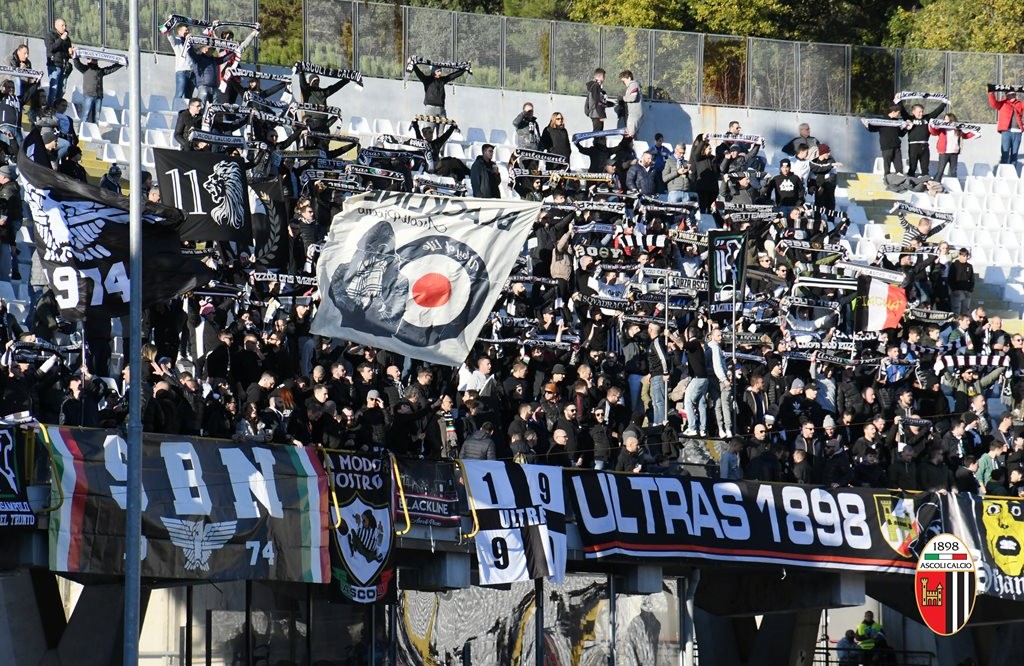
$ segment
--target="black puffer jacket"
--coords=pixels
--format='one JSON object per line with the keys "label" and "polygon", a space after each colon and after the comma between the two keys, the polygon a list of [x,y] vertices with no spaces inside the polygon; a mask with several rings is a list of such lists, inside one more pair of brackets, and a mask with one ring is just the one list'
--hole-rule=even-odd
{"label": "black puffer jacket", "polygon": [[462,447],[461,458],[465,459],[484,460],[496,460],[496,447],[494,441],[482,430],[476,430],[467,437]]}

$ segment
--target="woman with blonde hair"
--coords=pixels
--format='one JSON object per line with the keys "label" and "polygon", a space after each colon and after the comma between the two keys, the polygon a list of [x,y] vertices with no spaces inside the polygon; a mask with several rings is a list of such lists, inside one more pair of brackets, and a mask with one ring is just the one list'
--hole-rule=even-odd
{"label": "woman with blonde hair", "polygon": [[[551,115],[549,123],[542,132],[540,146],[543,151],[559,155],[565,158],[567,163],[571,154],[570,139],[564,123],[564,117],[562,113],[556,112]],[[563,170],[568,167],[548,164],[547,170]]]}

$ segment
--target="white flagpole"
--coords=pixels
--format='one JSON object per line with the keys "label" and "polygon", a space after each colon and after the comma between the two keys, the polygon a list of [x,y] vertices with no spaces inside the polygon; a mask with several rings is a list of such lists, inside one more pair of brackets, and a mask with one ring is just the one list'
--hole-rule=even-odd
{"label": "white flagpole", "polygon": [[141,388],[142,256],[141,127],[141,86],[139,30],[139,2],[129,2],[129,50],[128,54],[129,92],[129,125],[130,147],[129,161],[130,193],[130,346],[129,411],[127,429],[127,503],[125,533],[124,624],[123,665],[132,666],[137,665],[139,656],[141,577],[141,485],[142,453]]}

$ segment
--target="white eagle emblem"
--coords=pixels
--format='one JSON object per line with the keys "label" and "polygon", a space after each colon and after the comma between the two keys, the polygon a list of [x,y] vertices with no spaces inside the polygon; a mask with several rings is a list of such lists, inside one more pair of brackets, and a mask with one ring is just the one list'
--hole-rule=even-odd
{"label": "white eagle emblem", "polygon": [[173,518],[160,517],[167,531],[171,542],[182,549],[186,558],[185,570],[210,571],[209,559],[213,551],[220,549],[235,535],[237,521],[227,521],[215,523],[205,523],[201,521],[190,521]]}

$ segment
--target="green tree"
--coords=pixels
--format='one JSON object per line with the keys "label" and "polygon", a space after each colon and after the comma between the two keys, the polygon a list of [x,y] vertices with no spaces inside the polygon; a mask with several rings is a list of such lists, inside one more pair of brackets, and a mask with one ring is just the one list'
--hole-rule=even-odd
{"label": "green tree", "polygon": [[265,63],[287,66],[303,58],[303,45],[302,0],[261,0],[259,6],[261,24],[263,28],[260,39],[260,60]]}
{"label": "green tree", "polygon": [[626,2],[619,0],[574,0],[569,8],[568,17],[575,21],[632,27],[651,28],[666,30],[683,30],[693,25],[693,20],[690,14],[690,0],[657,0]]}
{"label": "green tree", "polygon": [[965,0],[931,0],[918,9],[898,9],[889,20],[889,44],[907,48],[1014,53],[1024,52],[1024,34],[1019,29],[1024,20],[1024,4],[1010,0],[990,0],[986,2],[969,2]]}

